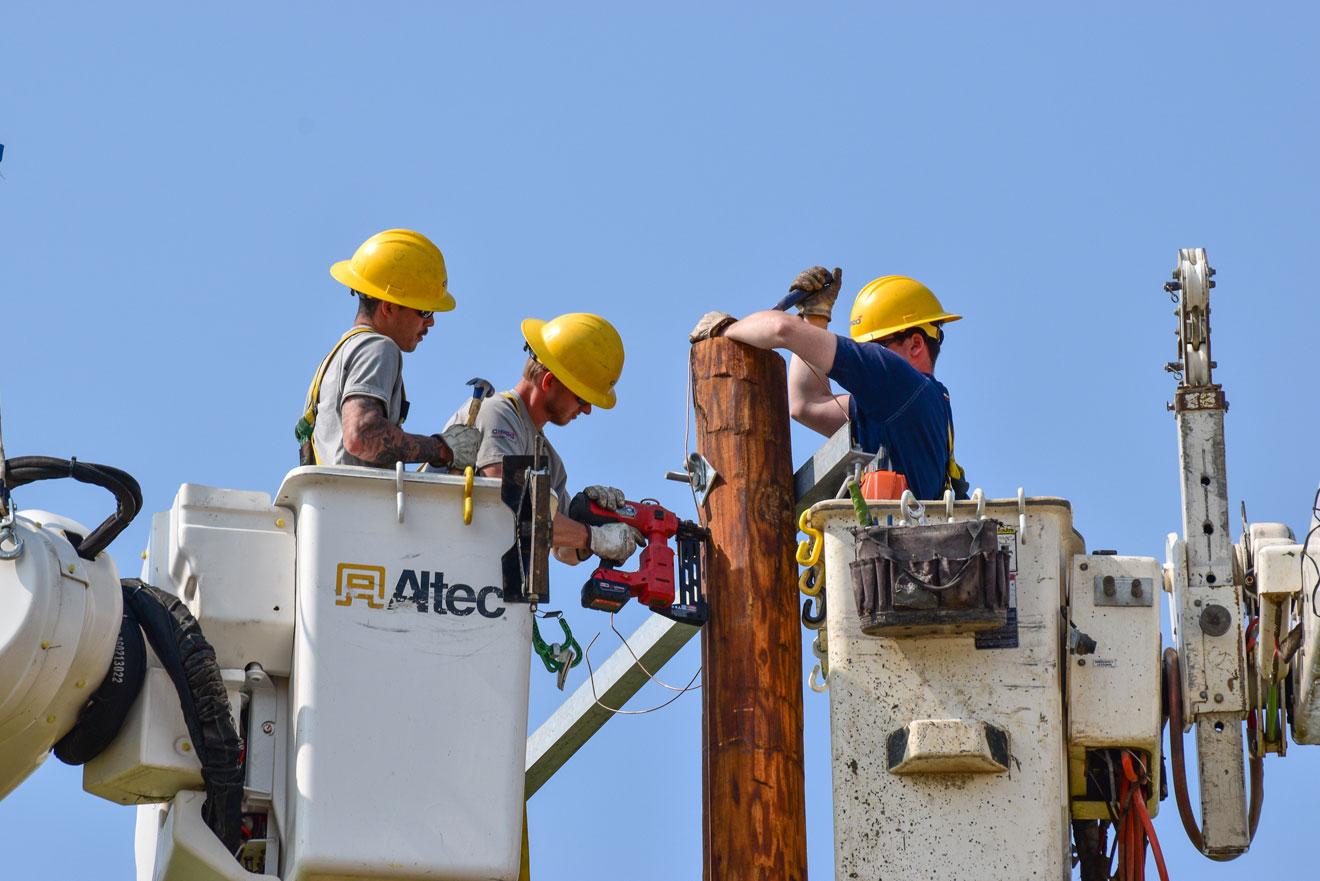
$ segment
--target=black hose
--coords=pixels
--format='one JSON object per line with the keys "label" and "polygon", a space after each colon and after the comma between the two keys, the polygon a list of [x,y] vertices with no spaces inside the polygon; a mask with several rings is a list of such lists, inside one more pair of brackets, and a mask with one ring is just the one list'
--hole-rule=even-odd
{"label": "black hose", "polygon": [[185,721],[201,765],[207,798],[202,808],[202,817],[231,854],[241,843],[241,807],[244,779],[241,741],[231,716],[230,706],[214,650],[204,637],[199,624],[179,598],[135,579],[122,579],[125,604],[130,606],[154,652],[171,678],[178,694]]}
{"label": "black hose", "polygon": [[80,557],[91,561],[112,542],[131,522],[140,510],[143,502],[140,486],[131,475],[114,467],[68,459],[39,456],[25,456],[6,460],[5,467],[5,488],[11,490],[36,481],[69,478],[107,489],[115,496],[117,505],[115,512],[88,535],[75,541],[71,538]]}
{"label": "black hose", "polygon": [[142,633],[131,606],[124,603],[120,631],[110,665],[101,684],[80,713],[74,726],[54,747],[55,756],[66,764],[81,765],[95,758],[117,737],[129,712],[141,691],[146,671],[146,652]]}

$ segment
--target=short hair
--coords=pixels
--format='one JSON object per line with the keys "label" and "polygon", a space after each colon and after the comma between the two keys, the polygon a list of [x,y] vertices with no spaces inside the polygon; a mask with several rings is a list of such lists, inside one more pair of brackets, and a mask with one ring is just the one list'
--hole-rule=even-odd
{"label": "short hair", "polygon": [[528,358],[523,369],[523,377],[530,382],[536,385],[540,384],[542,377],[549,373],[549,369],[532,354]]}
{"label": "short hair", "polygon": [[379,306],[381,301],[355,290],[353,292],[358,298],[358,317],[373,318]]}
{"label": "short hair", "polygon": [[938,359],[944,334],[941,328],[939,332],[939,338],[933,338],[918,327],[913,327],[896,333],[875,342],[886,345],[886,341],[891,342],[906,342],[912,335],[920,335],[925,342],[930,355],[932,369]]}
{"label": "short hair", "polygon": [[942,340],[944,335],[941,328],[939,338],[933,338],[919,329],[917,331],[923,338],[930,354],[931,364],[933,368],[938,358],[941,350]]}

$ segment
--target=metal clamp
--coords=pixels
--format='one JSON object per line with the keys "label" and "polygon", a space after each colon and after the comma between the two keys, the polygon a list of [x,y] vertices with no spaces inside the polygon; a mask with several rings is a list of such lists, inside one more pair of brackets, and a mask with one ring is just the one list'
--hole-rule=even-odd
{"label": "metal clamp", "polygon": [[945,507],[945,516],[947,522],[952,522],[953,518],[955,497],[952,489],[946,489],[943,496],[943,500]]}
{"label": "metal clamp", "polygon": [[666,479],[689,484],[694,492],[698,506],[704,504],[718,475],[712,465],[698,452],[692,452],[685,463],[683,471],[668,471],[665,475]]}

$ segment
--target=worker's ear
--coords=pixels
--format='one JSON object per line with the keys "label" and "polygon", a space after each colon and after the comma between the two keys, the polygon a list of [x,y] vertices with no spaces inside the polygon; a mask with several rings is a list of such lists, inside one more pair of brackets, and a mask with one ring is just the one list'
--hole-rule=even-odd
{"label": "worker's ear", "polygon": [[551,372],[546,371],[542,376],[539,383],[543,392],[549,394],[552,388],[552,384],[558,381]]}
{"label": "worker's ear", "polygon": [[905,342],[906,355],[911,358],[919,357],[922,353],[929,351],[924,337],[920,332],[915,332],[910,335]]}

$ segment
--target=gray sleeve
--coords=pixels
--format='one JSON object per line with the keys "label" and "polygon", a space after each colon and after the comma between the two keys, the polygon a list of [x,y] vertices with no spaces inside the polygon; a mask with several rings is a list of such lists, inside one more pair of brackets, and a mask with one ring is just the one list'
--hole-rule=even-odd
{"label": "gray sleeve", "polygon": [[373,334],[363,334],[364,340],[344,354],[343,381],[340,394],[341,400],[354,396],[368,396],[382,401],[388,410],[395,387],[401,374],[402,354],[397,345],[387,338]]}
{"label": "gray sleeve", "polygon": [[[526,436],[526,427],[519,415],[516,406],[503,397],[493,398],[483,402],[474,425],[483,433],[475,464],[478,469],[494,464],[501,464],[505,455],[527,455],[530,451]],[[459,411],[466,417],[466,406]]]}
{"label": "gray sleeve", "polygon": [[567,478],[566,473],[561,464],[560,469],[554,484],[553,489],[559,501],[559,511],[567,515],[571,498],[567,490],[566,480]]}

